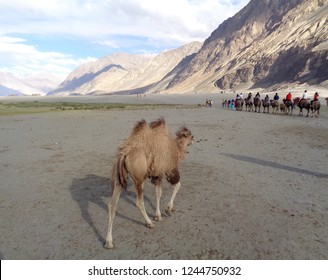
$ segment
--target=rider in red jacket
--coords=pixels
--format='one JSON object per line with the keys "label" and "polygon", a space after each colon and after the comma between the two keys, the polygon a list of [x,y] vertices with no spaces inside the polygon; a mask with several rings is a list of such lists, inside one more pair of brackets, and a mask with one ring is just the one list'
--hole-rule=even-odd
{"label": "rider in red jacket", "polygon": [[314,95],[314,98],[311,102],[311,106],[314,101],[318,101],[319,95],[317,91]]}
{"label": "rider in red jacket", "polygon": [[313,101],[317,101],[319,97],[319,95],[317,91],[314,95],[314,97]]}

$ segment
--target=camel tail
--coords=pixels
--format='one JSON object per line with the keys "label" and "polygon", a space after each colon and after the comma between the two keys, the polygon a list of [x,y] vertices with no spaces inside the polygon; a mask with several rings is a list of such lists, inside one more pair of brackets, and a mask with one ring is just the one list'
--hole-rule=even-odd
{"label": "camel tail", "polygon": [[116,166],[114,166],[113,171],[113,186],[114,188],[116,183],[117,183],[126,189],[127,187],[128,172],[125,165],[125,156],[123,155],[119,155],[117,159]]}

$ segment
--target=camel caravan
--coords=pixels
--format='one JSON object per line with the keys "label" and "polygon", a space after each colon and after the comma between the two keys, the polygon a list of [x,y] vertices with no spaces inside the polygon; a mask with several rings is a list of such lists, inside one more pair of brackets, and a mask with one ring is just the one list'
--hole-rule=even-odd
{"label": "camel caravan", "polygon": [[190,130],[184,126],[177,131],[175,137],[172,136],[164,119],[162,118],[149,123],[144,120],[139,121],[134,127],[129,137],[122,144],[119,148],[112,170],[112,196],[108,204],[109,218],[109,222],[108,231],[104,247],[108,249],[114,247],[112,235],[113,222],[117,208],[117,205],[122,189],[126,189],[128,184],[128,175],[132,180],[136,189],[136,204],[145,219],[147,227],[152,228],[156,226],[149,218],[145,209],[143,194],[144,190],[144,182],[148,177],[156,189],[156,206],[155,221],[161,221],[162,217],[160,209],[160,200],[162,192],[162,188],[161,184],[164,177],[174,187],[172,196],[167,205],[166,214],[170,216],[174,210],[173,206],[175,198],[180,188],[180,175],[178,167],[180,161],[184,159],[187,151],[187,147],[193,143],[193,136]]}
{"label": "camel caravan", "polygon": [[[260,95],[258,92],[254,98],[250,92],[245,99],[242,98],[242,94],[237,94],[236,99],[234,101],[236,110],[242,111],[244,103],[246,104],[246,111],[256,112],[260,113],[262,105],[263,109],[263,113],[270,113],[270,106],[272,109],[272,114],[283,114],[292,115],[293,110],[296,106],[300,109],[299,116],[303,116],[303,109],[307,111],[306,117],[308,117],[311,109],[312,116],[319,117],[320,107],[319,94],[316,92],[312,101],[308,97],[306,89],[301,98],[297,97],[292,100],[292,96],[289,92],[286,97],[280,103],[278,93],[275,94],[273,99],[270,99],[267,94],[264,99],[260,100]],[[327,100],[327,107],[328,105],[328,98]]]}

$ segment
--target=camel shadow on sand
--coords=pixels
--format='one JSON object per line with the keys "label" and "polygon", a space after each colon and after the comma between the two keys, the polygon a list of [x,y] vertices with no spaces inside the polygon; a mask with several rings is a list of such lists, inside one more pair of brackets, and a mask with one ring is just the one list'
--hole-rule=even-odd
{"label": "camel shadow on sand", "polygon": [[[98,239],[101,243],[105,243],[105,238],[101,234],[94,221],[90,212],[89,207],[90,204],[94,204],[100,207],[100,211],[104,211],[108,212],[107,203],[111,195],[111,182],[108,178],[99,176],[97,175],[91,174],[81,178],[74,178],[69,188],[72,197],[76,202],[79,206],[82,217],[93,230]],[[134,186],[129,185],[127,191],[122,191],[121,195],[121,199],[134,206],[135,208],[135,200],[136,196],[134,190]],[[121,214],[118,207],[116,214],[117,217],[125,219],[141,225],[145,225],[141,221],[135,220],[125,215]],[[145,194],[144,200],[155,210],[155,207]],[[104,226],[107,227],[108,220],[106,219],[104,222]]]}
{"label": "camel shadow on sand", "polygon": [[304,169],[286,165],[270,161],[242,155],[226,154],[223,153],[222,155],[238,160],[247,162],[260,165],[262,166],[266,166],[278,169],[285,170],[292,172],[301,173],[299,174],[308,175],[315,176],[315,177],[328,179],[328,174],[322,173],[317,172]]}

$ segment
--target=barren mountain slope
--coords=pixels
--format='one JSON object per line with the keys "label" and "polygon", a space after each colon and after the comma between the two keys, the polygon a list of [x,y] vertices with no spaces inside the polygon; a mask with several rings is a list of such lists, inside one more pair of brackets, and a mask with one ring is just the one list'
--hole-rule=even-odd
{"label": "barren mountain slope", "polygon": [[247,6],[233,17],[227,20],[219,26],[205,42],[202,48],[191,62],[174,77],[169,85],[169,91],[189,91],[206,89],[212,91],[220,89],[230,89],[260,87],[277,87],[292,83],[311,83],[315,84],[324,83],[328,78],[327,62],[328,46],[327,42],[328,34],[327,24],[328,6],[327,1],[313,0],[295,0],[291,1],[277,0],[252,0]]}
{"label": "barren mountain slope", "polygon": [[215,92],[219,90],[260,89],[274,89],[303,84],[328,85],[328,2],[324,0],[252,0],[241,11],[221,24],[203,44],[194,42],[176,49],[153,55],[112,54],[92,63],[86,64],[73,71],[61,85],[50,94],[67,95],[75,93],[86,95],[91,94],[162,92],[169,93],[200,92]]}
{"label": "barren mountain slope", "polygon": [[106,79],[106,73],[111,75],[113,80],[117,81],[119,79],[130,71],[135,71],[146,66],[153,57],[149,55],[133,55],[125,53],[115,53],[102,58],[94,62],[90,62],[82,65],[70,73],[63,83],[55,90],[48,94],[67,95],[74,93],[85,94],[91,94],[96,85],[104,79]]}
{"label": "barren mountain slope", "polygon": [[197,42],[193,42],[173,50],[165,51],[157,55],[129,54],[112,54],[97,61],[83,65],[71,73],[63,83],[54,91],[49,94],[69,95],[73,93],[84,94],[105,94],[119,92],[131,91],[140,88],[146,88],[159,81],[179,63],[184,58],[192,53],[196,53],[201,48],[201,43]]}
{"label": "barren mountain slope", "polygon": [[43,72],[45,73],[39,73],[33,74],[26,76],[18,75],[10,73],[0,72],[0,96],[15,95],[30,95],[35,94],[44,95],[50,90],[55,88],[59,85],[60,81],[57,77],[49,73]]}

